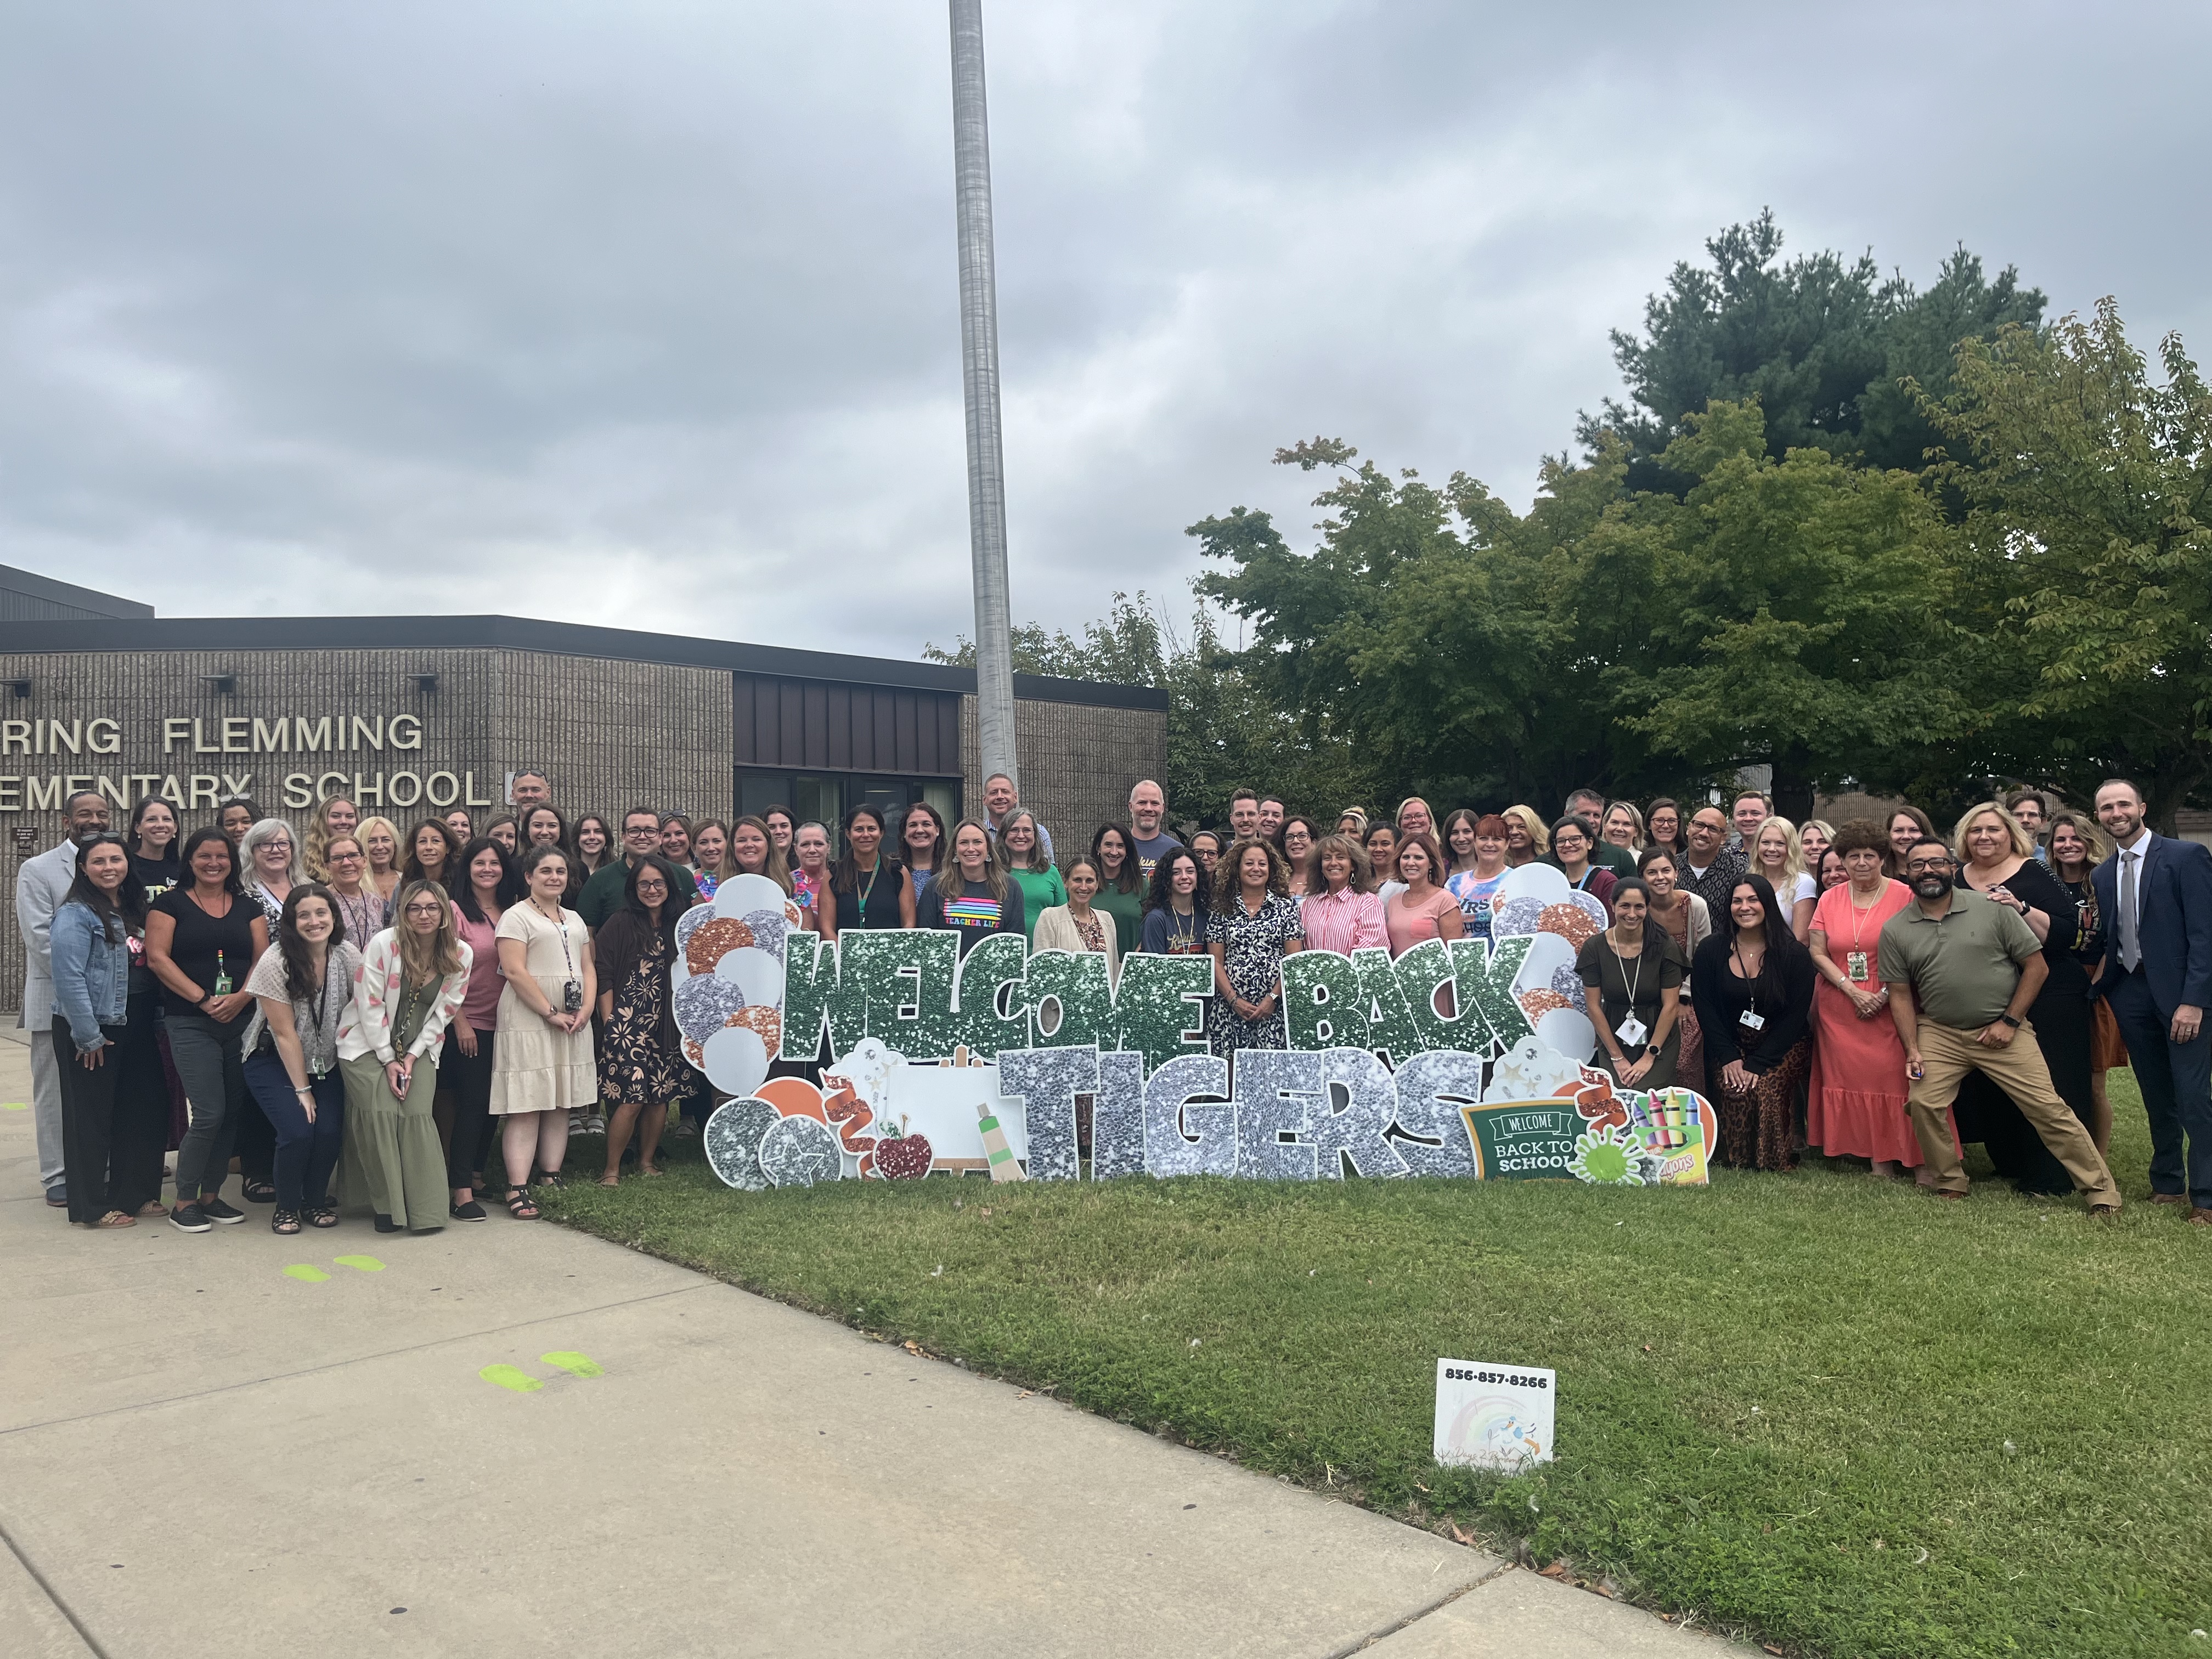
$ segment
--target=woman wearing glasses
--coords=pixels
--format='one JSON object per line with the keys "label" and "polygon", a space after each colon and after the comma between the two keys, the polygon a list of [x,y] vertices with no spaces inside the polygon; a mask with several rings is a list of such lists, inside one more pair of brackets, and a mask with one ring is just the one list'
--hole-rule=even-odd
{"label": "woman wearing glasses", "polygon": [[464,1000],[469,980],[470,951],[456,935],[452,904],[437,884],[417,878],[400,889],[395,924],[369,941],[355,981],[351,1006],[339,1031],[337,1053],[346,1090],[346,1190],[349,1199],[370,1204],[378,1232],[423,1231],[444,1226],[450,1204],[445,1158],[432,1109],[447,1027]]}

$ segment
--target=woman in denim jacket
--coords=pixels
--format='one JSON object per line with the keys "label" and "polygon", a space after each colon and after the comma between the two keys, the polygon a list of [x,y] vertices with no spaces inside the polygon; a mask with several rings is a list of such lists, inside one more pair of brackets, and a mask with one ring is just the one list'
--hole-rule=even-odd
{"label": "woman in denim jacket", "polygon": [[70,1221],[100,1230],[133,1226],[137,1214],[159,1214],[162,1158],[168,1118],[168,1099],[155,1037],[155,985],[143,955],[146,898],[123,837],[103,834],[81,848],[76,878],[52,925],[56,1017],[52,1036],[59,1064],[63,1094],[64,1156]]}

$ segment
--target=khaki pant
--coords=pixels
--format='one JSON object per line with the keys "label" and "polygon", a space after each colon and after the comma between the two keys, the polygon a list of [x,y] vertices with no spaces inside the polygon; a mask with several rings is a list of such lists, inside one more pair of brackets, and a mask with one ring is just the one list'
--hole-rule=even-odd
{"label": "khaki pant", "polygon": [[2024,1024],[2007,1046],[1990,1047],[1976,1042],[1975,1033],[1943,1026],[1922,1018],[1917,1030],[1925,1076],[1911,1085],[1909,1108],[1916,1136],[1938,1190],[1964,1193],[1969,1185],[1948,1119],[1964,1078],[1976,1070],[1988,1076],[2006,1091],[2092,1206],[2121,1205],[2120,1194],[2089,1135],[2056,1091],[2031,1024]]}

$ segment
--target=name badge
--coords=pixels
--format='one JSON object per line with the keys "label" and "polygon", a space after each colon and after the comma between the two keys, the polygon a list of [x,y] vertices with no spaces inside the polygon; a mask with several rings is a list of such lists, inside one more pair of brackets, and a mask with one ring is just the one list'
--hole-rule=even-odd
{"label": "name badge", "polygon": [[1870,979],[1868,952],[1855,950],[1847,952],[1847,977],[1855,981],[1866,981]]}
{"label": "name badge", "polygon": [[1648,1035],[1648,1029],[1632,1011],[1616,1029],[1616,1035],[1623,1043],[1632,1047],[1644,1043]]}
{"label": "name badge", "polygon": [[1761,1030],[1765,1023],[1764,1017],[1747,1008],[1739,1016],[1739,1024],[1746,1030],[1755,1032]]}

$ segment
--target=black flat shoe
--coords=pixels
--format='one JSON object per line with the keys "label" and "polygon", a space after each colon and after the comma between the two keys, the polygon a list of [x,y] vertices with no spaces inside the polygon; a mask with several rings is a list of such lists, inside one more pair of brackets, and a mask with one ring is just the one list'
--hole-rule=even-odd
{"label": "black flat shoe", "polygon": [[465,1222],[482,1222],[488,1219],[487,1213],[481,1203],[472,1199],[466,1203],[449,1206],[449,1217],[453,1219]]}
{"label": "black flat shoe", "polygon": [[402,1231],[388,1214],[379,1212],[374,1215],[374,1230],[380,1233],[396,1233]]}
{"label": "black flat shoe", "polygon": [[258,1204],[274,1204],[277,1195],[277,1190],[273,1182],[248,1179],[241,1182],[241,1195],[249,1202]]}

